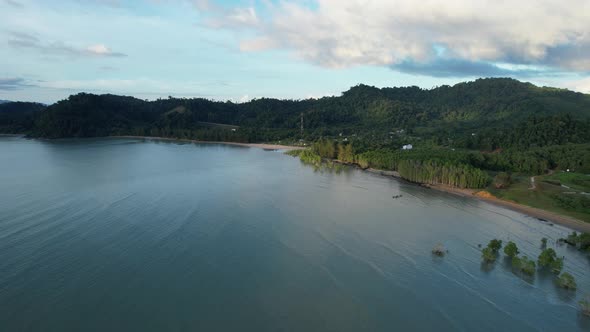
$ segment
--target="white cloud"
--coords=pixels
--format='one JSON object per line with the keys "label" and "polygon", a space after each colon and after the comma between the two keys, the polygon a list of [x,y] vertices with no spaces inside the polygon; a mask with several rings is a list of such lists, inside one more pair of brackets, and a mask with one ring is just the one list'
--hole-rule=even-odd
{"label": "white cloud", "polygon": [[124,57],[127,55],[119,52],[114,52],[109,48],[102,44],[91,45],[85,48],[73,46],[60,41],[50,41],[42,40],[34,35],[22,32],[12,32],[8,42],[9,45],[15,48],[32,50],[44,55],[52,55],[76,57],[83,56],[116,57]]}
{"label": "white cloud", "polygon": [[586,78],[577,80],[565,83],[564,86],[565,87],[572,90],[588,94],[590,94],[590,78]]}
{"label": "white cloud", "polygon": [[100,44],[95,45],[89,46],[87,48],[88,53],[89,52],[98,55],[108,55],[113,53],[111,50],[104,45]]}
{"label": "white cloud", "polygon": [[[220,10],[206,1],[199,1],[201,10],[208,10],[213,17],[209,21],[214,26],[253,32],[256,37],[245,37],[239,46],[245,51],[257,51],[269,49],[285,49],[293,51],[298,57],[315,64],[327,67],[348,67],[358,65],[396,65],[408,61],[426,63],[440,58],[547,66],[576,71],[590,71],[590,61],[587,56],[590,52],[590,1],[586,0],[523,0],[517,1],[495,0],[396,0],[317,0],[312,7],[301,1],[264,2],[262,15],[252,7]],[[437,49],[444,49],[442,56]]]}

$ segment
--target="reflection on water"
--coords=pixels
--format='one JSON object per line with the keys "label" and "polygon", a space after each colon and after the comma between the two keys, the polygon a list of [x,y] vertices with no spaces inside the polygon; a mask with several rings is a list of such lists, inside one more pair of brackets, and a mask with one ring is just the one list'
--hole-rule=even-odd
{"label": "reflection on water", "polygon": [[[589,261],[585,254],[554,243],[569,231],[486,203],[454,196],[344,167],[340,172],[310,169],[282,152],[214,144],[178,144],[174,142],[125,139],[68,140],[47,142],[1,137],[0,148],[0,331],[194,331],[248,330],[259,331],[294,330],[320,331],[463,330],[550,330],[574,331],[589,328],[588,320],[580,315],[576,303],[590,292]],[[543,236],[565,261],[564,269],[575,276],[579,291],[571,292],[556,288],[553,275],[539,272],[528,280],[513,272],[510,262],[501,257],[491,266],[481,265],[481,245],[493,238],[516,242],[522,254],[537,258]],[[450,251],[442,258],[432,256],[431,249],[439,242]]]}

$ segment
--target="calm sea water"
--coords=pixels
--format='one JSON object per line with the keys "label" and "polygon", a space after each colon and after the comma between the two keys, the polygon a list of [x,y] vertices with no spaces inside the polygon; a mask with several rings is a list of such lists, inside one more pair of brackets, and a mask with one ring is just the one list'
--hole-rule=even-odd
{"label": "calm sea water", "polygon": [[[537,258],[541,237],[548,237],[550,244],[570,231],[508,210],[351,169],[341,173],[317,172],[281,152],[221,145],[199,145],[120,139],[70,140],[47,142],[5,137],[0,138],[0,331],[393,331],[422,330],[571,331],[589,329],[590,323],[578,313],[577,302],[590,291],[590,260],[565,246],[557,247],[558,255],[566,255],[565,268],[577,278],[578,292],[557,290],[550,273],[539,273],[528,281],[512,273],[509,263],[502,258],[492,267],[481,266],[479,246],[496,237],[515,241],[526,255]],[[443,259],[433,257],[430,251],[440,241],[450,250]]]}

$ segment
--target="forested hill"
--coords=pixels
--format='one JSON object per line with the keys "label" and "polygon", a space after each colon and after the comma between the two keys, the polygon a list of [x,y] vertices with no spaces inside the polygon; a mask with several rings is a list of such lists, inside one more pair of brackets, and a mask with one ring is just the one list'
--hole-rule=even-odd
{"label": "forested hill", "polygon": [[31,131],[34,126],[34,121],[40,111],[44,110],[46,106],[38,103],[24,102],[11,102],[7,101],[0,104],[0,134],[5,133],[26,133]]}
{"label": "forested hill", "polygon": [[[376,141],[391,139],[393,133],[402,133],[411,138],[432,139],[436,144],[479,149],[497,149],[515,141],[524,146],[538,146],[567,143],[581,143],[590,141],[590,95],[560,89],[540,87],[506,78],[494,78],[429,89],[415,87],[377,88],[364,85],[355,86],[337,97],[302,100],[257,99],[246,103],[216,102],[203,99],[162,99],[150,102],[131,97],[80,93],[50,106],[34,115],[34,121],[22,121],[13,125],[0,118],[0,129],[12,132],[18,131],[41,137],[83,137],[117,135],[135,135],[164,136],[213,140],[250,141],[271,141],[300,138],[300,120],[302,114],[304,121],[304,138],[309,141],[328,136],[347,135],[370,138]],[[21,105],[23,116],[30,117],[31,109],[38,110],[38,105]]]}

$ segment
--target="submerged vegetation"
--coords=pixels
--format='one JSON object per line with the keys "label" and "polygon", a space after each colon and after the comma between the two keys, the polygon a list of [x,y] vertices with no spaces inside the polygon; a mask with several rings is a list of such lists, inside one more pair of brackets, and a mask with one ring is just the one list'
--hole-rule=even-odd
{"label": "submerged vegetation", "polygon": [[544,267],[550,268],[553,273],[559,274],[563,267],[563,258],[558,258],[554,249],[548,248],[541,252],[538,258],[538,264],[540,268],[546,268]]}
{"label": "submerged vegetation", "polygon": [[556,281],[557,285],[562,288],[572,290],[576,290],[577,286],[575,279],[570,273],[564,272],[556,279]]}
{"label": "submerged vegetation", "polygon": [[[577,285],[574,276],[567,272],[561,273],[564,263],[564,257],[559,258],[553,248],[544,248],[537,259],[538,267],[541,269],[549,268],[556,276],[554,280],[557,286],[569,290],[577,290]],[[509,241],[504,247],[504,253],[511,261],[511,266],[514,272],[529,278],[533,277],[537,270],[537,264],[525,255],[518,257],[519,250],[515,242]],[[488,266],[492,264],[496,261],[498,252],[502,246],[502,240],[494,239],[489,242],[489,245],[482,250],[482,261]],[[590,316],[590,299],[586,299],[580,302],[581,309],[584,314]],[[566,239],[578,245],[579,239],[585,237],[574,232]],[[542,238],[542,246],[545,247],[547,243],[547,238]]]}
{"label": "submerged vegetation", "polygon": [[491,263],[495,262],[498,255],[498,253],[502,246],[502,241],[497,239],[492,239],[489,243],[487,247],[482,250],[482,259],[484,263]]}
{"label": "submerged vegetation", "polygon": [[504,247],[504,251],[505,255],[511,258],[516,256],[520,253],[519,252],[517,245],[514,242],[510,241],[509,241],[507,245]]}
{"label": "submerged vegetation", "polygon": [[514,256],[511,261],[513,269],[524,274],[529,276],[533,276],[535,274],[536,268],[535,262],[531,260],[526,256],[521,256],[523,257]]}
{"label": "submerged vegetation", "polygon": [[590,251],[590,234],[586,233],[584,233],[578,234],[578,233],[574,231],[565,239],[561,239],[562,241],[579,249],[580,250],[586,251]]}
{"label": "submerged vegetation", "polygon": [[448,251],[445,248],[443,244],[439,243],[432,249],[432,254],[433,254],[440,257],[444,256]]}

